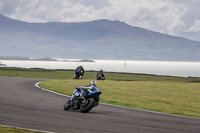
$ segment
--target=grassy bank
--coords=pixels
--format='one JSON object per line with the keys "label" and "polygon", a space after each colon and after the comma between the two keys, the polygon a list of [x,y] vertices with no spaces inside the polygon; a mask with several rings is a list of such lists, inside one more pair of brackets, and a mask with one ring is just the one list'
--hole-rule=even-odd
{"label": "grassy bank", "polygon": [[[23,130],[23,129],[11,128],[11,127],[2,127],[2,126],[0,126],[0,133],[43,133],[38,131]],[[44,133],[44,132],[43,132]]]}
{"label": "grassy bank", "polygon": [[[173,81],[120,81],[106,80],[104,81],[98,81],[98,87],[102,92],[101,98],[101,102],[128,107],[134,108],[154,111],[172,114],[194,117],[200,118],[200,96],[199,98],[200,92],[200,83],[183,82]],[[71,80],[51,80],[45,81],[40,84],[41,87],[49,89],[63,94],[70,95],[73,93],[75,86],[84,85],[88,85],[90,80],[84,79],[86,80],[75,80],[69,79]]]}

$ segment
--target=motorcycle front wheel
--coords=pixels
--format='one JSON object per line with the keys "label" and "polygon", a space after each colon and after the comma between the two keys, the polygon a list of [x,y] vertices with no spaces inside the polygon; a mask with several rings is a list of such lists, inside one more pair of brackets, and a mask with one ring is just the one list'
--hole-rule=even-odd
{"label": "motorcycle front wheel", "polygon": [[64,108],[64,110],[69,110],[70,108],[70,100],[69,100],[65,103]]}
{"label": "motorcycle front wheel", "polygon": [[80,76],[76,75],[75,74],[74,79],[79,79],[79,77]]}
{"label": "motorcycle front wheel", "polygon": [[84,104],[81,104],[80,109],[81,112],[83,113],[87,113],[88,112],[94,107],[95,101],[93,98],[90,98],[86,99],[86,100]]}

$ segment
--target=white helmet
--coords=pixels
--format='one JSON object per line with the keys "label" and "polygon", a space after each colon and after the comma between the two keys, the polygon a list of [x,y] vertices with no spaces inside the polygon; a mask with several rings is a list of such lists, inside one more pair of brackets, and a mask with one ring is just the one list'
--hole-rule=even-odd
{"label": "white helmet", "polygon": [[90,82],[90,85],[96,86],[97,84],[97,82],[93,80]]}

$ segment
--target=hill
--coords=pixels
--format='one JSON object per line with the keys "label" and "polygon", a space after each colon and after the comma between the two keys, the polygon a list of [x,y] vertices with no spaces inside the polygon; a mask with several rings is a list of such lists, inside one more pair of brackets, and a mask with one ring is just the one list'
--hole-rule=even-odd
{"label": "hill", "polygon": [[112,59],[141,60],[151,60],[186,61],[200,61],[200,42],[187,39],[179,37],[167,35],[137,27],[131,26],[123,22],[117,21],[103,20],[97,20],[89,22],[78,22],[68,23],[58,22],[36,23],[30,23],[16,20],[0,15],[0,56],[11,56],[42,57],[65,58],[77,58],[84,59],[82,58],[93,59]]}

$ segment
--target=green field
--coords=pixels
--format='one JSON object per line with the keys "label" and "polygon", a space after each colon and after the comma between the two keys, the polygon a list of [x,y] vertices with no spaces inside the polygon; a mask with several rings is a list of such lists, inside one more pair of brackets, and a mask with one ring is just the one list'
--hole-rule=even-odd
{"label": "green field", "polygon": [[[55,79],[73,79],[74,71],[72,70],[57,70],[39,69],[33,69],[15,68],[6,68],[8,67],[1,68],[0,66],[0,76],[13,77],[19,77],[36,78]],[[166,76],[162,76],[143,74],[138,74],[120,73],[105,73],[106,77],[106,80],[126,81],[171,81],[190,82],[199,82],[200,84],[200,78],[190,77],[185,78],[179,77]],[[96,73],[98,72],[90,71],[86,71],[85,76],[84,74],[84,79],[95,79],[96,77]]]}
{"label": "green field", "polygon": [[[102,93],[100,102],[129,107],[139,109],[154,111],[172,114],[194,117],[200,118],[200,83],[185,82],[171,81],[124,81],[106,80],[104,81],[98,81],[98,87]],[[65,80],[48,80],[41,83],[40,84],[41,87],[55,91],[64,94],[68,95],[72,95],[73,91],[76,86],[84,85],[88,85],[90,81],[89,79],[78,80],[69,79]]]}
{"label": "green field", "polygon": [[0,133],[44,133],[42,132],[36,131],[32,131],[28,130],[20,129],[8,127],[4,127],[0,126]]}
{"label": "green field", "polygon": [[[98,81],[98,87],[102,92],[101,98],[100,102],[140,109],[148,110],[166,113],[186,116],[200,118],[200,78],[196,78],[190,77],[186,78],[178,77],[162,76],[139,74],[113,73],[105,73],[106,80],[102,81]],[[64,94],[71,95],[73,91],[76,86],[84,85],[88,85],[90,80],[94,80],[97,72],[85,72],[84,78],[81,80],[73,80],[73,70],[53,70],[31,69],[26,69],[0,68],[0,76],[20,77],[39,78],[52,79],[42,82],[40,85],[41,87],[55,91]]]}

